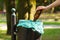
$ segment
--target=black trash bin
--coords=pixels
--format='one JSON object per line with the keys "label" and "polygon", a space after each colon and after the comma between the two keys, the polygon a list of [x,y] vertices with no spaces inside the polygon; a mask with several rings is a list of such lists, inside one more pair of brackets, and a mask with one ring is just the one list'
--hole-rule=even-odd
{"label": "black trash bin", "polygon": [[33,29],[22,28],[24,27],[18,27],[17,39],[18,40],[35,40],[39,39],[40,40],[40,38],[41,34],[39,34],[36,30],[35,32],[31,30]]}
{"label": "black trash bin", "polygon": [[[40,40],[41,36],[41,34],[36,31],[34,31],[30,28],[18,27],[17,38],[17,40],[38,40],[36,39]],[[35,14],[33,22],[34,21],[36,21],[40,15],[41,13],[41,11],[36,11],[39,13]]]}

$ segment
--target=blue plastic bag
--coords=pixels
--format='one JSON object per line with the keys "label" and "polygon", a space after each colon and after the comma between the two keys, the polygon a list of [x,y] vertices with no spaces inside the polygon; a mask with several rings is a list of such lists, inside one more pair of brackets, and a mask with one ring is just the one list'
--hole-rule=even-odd
{"label": "blue plastic bag", "polygon": [[30,28],[32,28],[33,31],[36,31],[40,33],[41,34],[45,33],[44,32],[43,22],[38,20],[37,21],[27,20],[19,20],[18,24],[16,25],[19,27]]}

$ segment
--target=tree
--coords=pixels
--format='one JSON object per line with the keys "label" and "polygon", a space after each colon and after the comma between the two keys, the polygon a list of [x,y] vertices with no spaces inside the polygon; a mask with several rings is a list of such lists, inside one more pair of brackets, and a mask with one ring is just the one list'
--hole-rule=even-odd
{"label": "tree", "polygon": [[3,5],[4,3],[3,2],[5,1],[1,0],[0,1],[0,11],[3,11]]}
{"label": "tree", "polygon": [[[18,0],[17,8],[18,14],[18,20],[23,19],[25,20],[25,14],[29,11],[27,10],[28,8],[27,0]],[[26,38],[27,34],[26,36],[27,30],[27,29],[20,27],[18,27],[17,39],[20,40],[27,40]]]}
{"label": "tree", "polygon": [[6,9],[7,14],[6,12],[7,24],[7,34],[9,34],[10,36],[11,32],[11,16],[12,12],[11,11],[12,7],[16,7],[14,6],[14,2],[13,1],[15,0],[4,0],[5,1]]}

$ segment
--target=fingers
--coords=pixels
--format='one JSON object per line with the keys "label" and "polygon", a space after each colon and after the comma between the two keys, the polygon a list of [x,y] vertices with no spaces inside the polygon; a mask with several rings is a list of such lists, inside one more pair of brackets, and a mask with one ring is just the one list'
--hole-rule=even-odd
{"label": "fingers", "polygon": [[44,6],[38,6],[36,10],[36,11],[39,10],[45,10],[46,7]]}
{"label": "fingers", "polygon": [[36,10],[41,10],[42,9],[41,6],[38,6]]}

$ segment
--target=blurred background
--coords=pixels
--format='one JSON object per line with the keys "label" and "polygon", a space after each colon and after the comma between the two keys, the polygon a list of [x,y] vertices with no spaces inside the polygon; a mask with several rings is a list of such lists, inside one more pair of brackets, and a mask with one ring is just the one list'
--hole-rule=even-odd
{"label": "blurred background", "polygon": [[[0,40],[11,40],[11,14],[13,13],[11,11],[12,8],[16,8],[17,11],[16,10],[17,20],[19,20],[19,19],[24,17],[27,20],[27,19],[33,19],[33,16],[35,12],[35,9],[37,6],[43,5],[46,6],[52,3],[52,2],[54,2],[55,0],[0,0]],[[60,40],[60,6],[49,9],[48,11],[42,12],[41,16],[39,17],[39,20],[42,20],[44,24],[44,31],[46,32],[42,35],[42,40]],[[19,13],[22,13],[22,14]],[[28,13],[30,13],[28,14]],[[24,16],[24,15],[26,15]],[[29,15],[31,15],[29,16]],[[22,4],[21,3],[22,3]],[[22,11],[21,10],[22,10]],[[26,14],[25,14],[26,13]],[[22,14],[23,14],[23,15]],[[28,16],[27,16],[28,15]]]}

